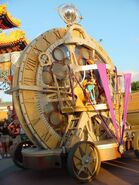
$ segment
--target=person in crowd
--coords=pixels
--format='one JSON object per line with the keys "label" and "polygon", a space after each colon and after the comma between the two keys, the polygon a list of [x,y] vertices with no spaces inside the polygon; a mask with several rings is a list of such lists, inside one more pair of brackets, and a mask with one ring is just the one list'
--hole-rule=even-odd
{"label": "person in crowd", "polygon": [[12,122],[12,117],[13,111],[11,107],[12,106],[7,106],[7,110],[8,110],[7,114],[9,123]]}
{"label": "person in crowd", "polygon": [[[3,157],[3,147],[1,137],[2,133],[0,131],[0,161]],[[1,127],[0,129],[1,131]]]}
{"label": "person in crowd", "polygon": [[0,129],[1,134],[2,132],[1,139],[2,147],[4,151],[4,157],[9,157],[10,156],[9,152],[10,144],[10,137],[8,128],[8,124],[7,123],[5,119],[3,127]]}
{"label": "person in crowd", "polygon": [[14,121],[9,124],[8,128],[11,136],[12,136],[13,140],[13,144],[15,144],[15,145],[19,143],[21,141],[20,134],[20,124],[18,120],[19,119],[15,119]]}

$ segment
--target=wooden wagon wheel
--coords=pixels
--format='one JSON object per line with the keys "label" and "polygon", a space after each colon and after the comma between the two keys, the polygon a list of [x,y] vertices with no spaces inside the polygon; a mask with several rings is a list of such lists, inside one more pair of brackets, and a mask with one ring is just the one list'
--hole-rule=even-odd
{"label": "wooden wagon wheel", "polygon": [[74,145],[69,152],[67,162],[67,167],[70,174],[75,178],[81,182],[90,182],[97,174],[100,168],[100,158],[99,153],[97,149],[94,144],[88,141],[83,141]]}

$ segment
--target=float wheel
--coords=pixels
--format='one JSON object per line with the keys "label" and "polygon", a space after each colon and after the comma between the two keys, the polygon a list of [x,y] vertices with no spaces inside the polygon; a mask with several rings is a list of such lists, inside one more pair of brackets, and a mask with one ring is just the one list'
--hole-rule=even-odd
{"label": "float wheel", "polygon": [[68,154],[67,163],[67,167],[69,172],[71,176],[77,179],[78,181],[83,182],[88,182],[92,181],[92,179],[96,176],[99,171],[100,167],[100,158],[98,150],[95,145],[91,142],[87,141],[81,141],[73,146],[70,150]]}
{"label": "float wheel", "polygon": [[31,147],[33,145],[31,141],[25,141],[21,142],[17,145],[16,146],[13,153],[13,161],[15,164],[17,166],[21,168],[24,168],[23,163],[22,149],[25,148]]}

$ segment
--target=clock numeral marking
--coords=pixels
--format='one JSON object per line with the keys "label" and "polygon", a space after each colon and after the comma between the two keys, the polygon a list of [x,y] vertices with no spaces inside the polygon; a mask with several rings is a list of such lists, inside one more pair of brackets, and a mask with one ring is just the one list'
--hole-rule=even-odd
{"label": "clock numeral marking", "polygon": [[61,35],[60,35],[59,31],[52,32],[55,34],[55,35],[57,39],[61,39]]}
{"label": "clock numeral marking", "polygon": [[28,58],[27,62],[25,66],[25,69],[28,70],[35,71],[37,65],[36,61],[33,60]]}
{"label": "clock numeral marking", "polygon": [[45,40],[48,45],[52,44],[50,42],[50,41],[47,40],[46,37],[43,37],[44,41]]}
{"label": "clock numeral marking", "polygon": [[35,46],[32,48],[38,52],[42,52],[42,50],[38,49],[37,46]]}
{"label": "clock numeral marking", "polygon": [[29,77],[24,77],[24,85],[28,85],[35,84],[35,79],[33,79]]}
{"label": "clock numeral marking", "polygon": [[51,136],[51,135],[48,130],[47,133],[46,133],[41,136],[42,138],[42,140],[43,138],[45,142],[47,142]]}

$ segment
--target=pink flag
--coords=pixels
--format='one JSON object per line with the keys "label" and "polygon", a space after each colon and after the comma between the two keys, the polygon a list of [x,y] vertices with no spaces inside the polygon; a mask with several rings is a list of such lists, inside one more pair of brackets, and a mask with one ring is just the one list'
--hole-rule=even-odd
{"label": "pink flag", "polygon": [[116,136],[119,143],[120,141],[118,133],[118,130],[115,117],[113,106],[112,99],[110,92],[108,81],[108,79],[106,69],[106,64],[97,64],[97,66],[100,76],[102,82],[106,97],[109,108],[110,109],[111,117],[115,130]]}

